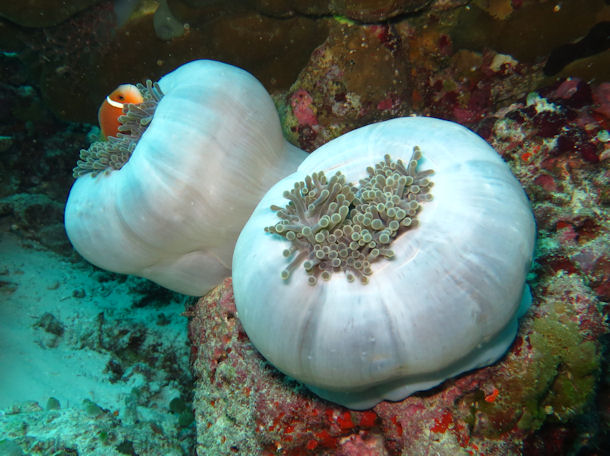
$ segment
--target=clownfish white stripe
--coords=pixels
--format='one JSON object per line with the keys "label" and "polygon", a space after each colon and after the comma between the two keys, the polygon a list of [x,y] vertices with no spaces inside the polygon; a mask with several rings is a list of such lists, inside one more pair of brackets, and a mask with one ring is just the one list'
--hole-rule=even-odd
{"label": "clownfish white stripe", "polygon": [[106,100],[111,106],[121,109],[123,108],[124,104],[113,100],[112,100],[109,95],[108,97],[107,95]]}

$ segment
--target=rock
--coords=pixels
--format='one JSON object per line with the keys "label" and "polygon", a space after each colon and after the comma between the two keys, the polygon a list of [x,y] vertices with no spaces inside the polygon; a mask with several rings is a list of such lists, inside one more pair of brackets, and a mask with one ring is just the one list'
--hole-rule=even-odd
{"label": "rock", "polygon": [[283,19],[265,16],[251,10],[228,11],[221,15],[201,18],[189,10],[172,13],[171,25],[181,24],[180,34],[166,22],[158,23],[160,16],[148,10],[135,12],[123,25],[117,26],[113,11],[102,8],[103,4],[75,16],[72,20],[48,29],[42,35],[34,30],[19,30],[23,40],[30,45],[25,55],[29,67],[35,70],[44,100],[57,116],[65,120],[97,123],[97,112],[103,99],[120,84],[156,80],[188,61],[204,58],[217,60],[241,67],[252,73],[272,92],[288,88],[307,61],[312,50],[326,38],[326,22],[304,17],[294,17]]}
{"label": "rock", "polygon": [[407,114],[410,107],[411,78],[409,61],[403,41],[392,25],[379,25],[356,26],[335,21],[331,23],[329,37],[315,51],[286,96],[277,100],[287,136],[301,148],[311,151],[341,134],[369,123]]}
{"label": "rock", "polygon": [[333,0],[329,1],[323,0],[316,0],[305,2],[297,0],[250,0],[246,2],[239,0],[220,1],[216,0],[170,0],[168,3],[172,9],[189,8],[202,13],[212,14],[220,10],[252,8],[264,14],[279,17],[284,17],[297,15],[314,16],[327,16],[331,15],[340,16],[353,20],[365,22],[376,22],[386,20],[401,14],[410,13],[421,10],[430,4],[432,0]]}
{"label": "rock", "polygon": [[0,5],[0,17],[3,17],[19,25],[27,27],[44,27],[56,25],[77,13],[86,9],[102,0],[73,0],[68,2],[63,0],[35,0],[33,1],[28,1],[27,5],[17,1],[3,2]]}
{"label": "rock", "polygon": [[476,1],[468,8],[462,8],[459,13],[459,26],[453,29],[452,38],[458,47],[481,51],[489,47],[497,52],[511,55],[521,62],[530,64],[547,57],[554,48],[578,39],[587,34],[592,26],[604,18],[608,18],[609,8],[603,0],[566,1],[559,4],[536,0],[522,0],[515,2],[501,1]]}
{"label": "rock", "polygon": [[276,1],[256,0],[257,7],[269,12],[269,10],[285,14],[288,11],[306,15],[330,15],[343,16],[353,20],[365,22],[376,22],[386,20],[401,14],[410,13],[420,10],[430,4],[431,0],[360,0],[352,1],[340,0],[303,2],[296,0],[286,0]]}

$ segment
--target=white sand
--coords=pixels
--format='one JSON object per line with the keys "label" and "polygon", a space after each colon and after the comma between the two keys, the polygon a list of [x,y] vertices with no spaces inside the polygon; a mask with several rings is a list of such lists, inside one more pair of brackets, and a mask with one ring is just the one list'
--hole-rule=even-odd
{"label": "white sand", "polygon": [[[132,279],[120,282],[84,263],[72,264],[56,254],[21,240],[9,232],[0,235],[0,349],[0,409],[4,409],[17,402],[34,399],[44,407],[49,397],[56,397],[64,408],[79,404],[86,398],[111,411],[120,409],[131,392],[143,387],[159,401],[149,406],[166,408],[169,401],[180,394],[175,384],[164,374],[154,374],[159,380],[157,384],[151,384],[150,372],[143,374],[147,364],[140,360],[131,365],[122,364],[126,369],[120,381],[110,383],[111,374],[103,371],[113,355],[108,349],[117,328],[145,329],[147,341],[143,344],[162,343],[164,350],[176,350],[182,361],[188,355],[186,325],[186,318],[179,315],[184,309],[183,303],[175,302],[161,308],[133,308],[132,304],[139,296],[128,289],[140,279]],[[49,312],[64,325],[64,333],[58,337],[35,325],[42,315]],[[169,325],[157,326],[157,316],[162,313],[169,318]],[[116,337],[128,337],[123,329]],[[99,345],[103,333],[105,342]],[[103,312],[102,326],[99,316]]]}

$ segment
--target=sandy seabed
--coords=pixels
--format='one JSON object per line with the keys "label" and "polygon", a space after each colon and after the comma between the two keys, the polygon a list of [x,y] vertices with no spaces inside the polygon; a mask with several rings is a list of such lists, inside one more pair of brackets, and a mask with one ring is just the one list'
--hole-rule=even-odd
{"label": "sandy seabed", "polygon": [[[150,424],[164,442],[156,445],[160,454],[185,454],[188,450],[188,421],[179,416],[179,408],[169,406],[173,399],[188,404],[190,399],[189,347],[186,328],[187,320],[182,314],[191,299],[168,292],[143,279],[108,273],[81,261],[71,261],[31,241],[24,240],[6,231],[0,237],[0,433],[23,450],[38,454],[64,447],[76,448],[86,454],[112,454],[124,450],[122,432],[132,435],[128,443],[137,448],[138,430]],[[32,442],[42,443],[53,438],[53,445],[37,453]],[[20,430],[16,421],[27,424],[27,431]],[[38,425],[44,422],[46,431],[36,431]],[[0,449],[8,441],[0,439]],[[149,438],[141,434],[140,441]]]}

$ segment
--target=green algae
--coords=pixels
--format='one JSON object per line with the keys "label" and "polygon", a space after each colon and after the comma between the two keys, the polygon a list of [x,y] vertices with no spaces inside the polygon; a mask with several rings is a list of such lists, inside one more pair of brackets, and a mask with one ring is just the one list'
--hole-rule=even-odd
{"label": "green algae", "polygon": [[571,321],[564,321],[559,314],[551,314],[534,320],[529,338],[535,358],[527,380],[530,386],[524,389],[524,412],[518,424],[520,429],[538,429],[545,420],[564,422],[581,413],[592,399],[600,365],[600,354],[592,341],[584,341],[577,324]]}
{"label": "green algae", "polygon": [[578,330],[578,326],[571,321],[563,322],[553,318],[539,318],[534,323],[534,332],[530,338],[533,347],[552,361],[554,375],[546,395],[540,405],[547,411],[551,420],[564,422],[581,413],[592,398],[600,364],[600,354],[592,341],[584,341]]}
{"label": "green algae", "polygon": [[[529,322],[528,335],[524,336],[523,345],[530,344],[529,348],[522,347],[523,354],[511,356],[493,378],[499,393],[495,400],[487,402],[481,389],[462,398],[462,418],[472,430],[472,434],[487,438],[500,438],[504,433],[518,430],[527,433],[537,430],[546,422],[567,422],[583,412],[593,399],[600,366],[601,353],[594,342],[584,339],[577,324],[567,318],[570,312],[564,309],[563,313],[553,312],[536,318]],[[561,307],[560,303],[556,303],[556,307]]]}

